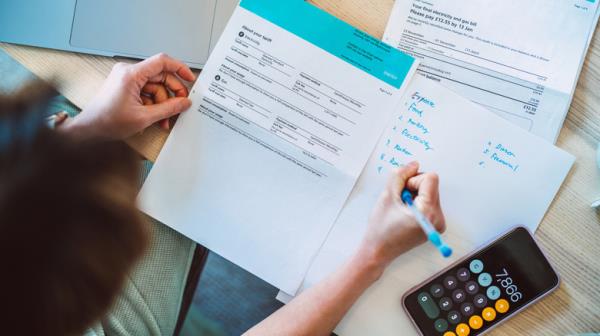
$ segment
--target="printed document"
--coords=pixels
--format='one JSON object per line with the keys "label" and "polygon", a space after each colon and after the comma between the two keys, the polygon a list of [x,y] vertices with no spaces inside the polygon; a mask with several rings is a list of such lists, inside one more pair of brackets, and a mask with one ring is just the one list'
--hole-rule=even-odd
{"label": "printed document", "polygon": [[385,32],[384,41],[422,60],[418,73],[485,107],[521,127],[552,142],[556,141],[569,108],[583,62],[598,19],[598,1],[578,0],[461,0],[408,0],[396,1]]}
{"label": "printed document", "polygon": [[[360,335],[408,335],[415,332],[399,301],[404,293],[459,258],[514,226],[523,225],[534,233],[574,162],[574,157],[550,144],[432,81],[416,76],[408,88],[400,110],[385,132],[327,239],[307,274],[302,290],[312,286],[346,261],[356,250],[365,233],[369,215],[385,185],[392,169],[418,159],[424,172],[437,172],[440,177],[440,197],[448,228],[443,238],[455,250],[452,258],[444,259],[432,244],[425,244],[398,258],[381,279],[361,297],[336,330],[339,336]],[[282,294],[278,297],[284,301],[286,295]]]}
{"label": "printed document", "polygon": [[279,288],[296,293],[312,260],[322,244],[385,128],[401,100],[404,87],[417,67],[414,59],[303,1],[243,0],[235,12],[191,93],[193,107],[180,117],[141,192],[140,201],[143,211]]}

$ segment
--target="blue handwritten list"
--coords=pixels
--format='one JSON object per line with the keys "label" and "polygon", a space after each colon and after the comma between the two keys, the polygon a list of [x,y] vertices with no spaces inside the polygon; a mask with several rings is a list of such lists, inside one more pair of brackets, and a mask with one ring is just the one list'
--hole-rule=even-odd
{"label": "blue handwritten list", "polygon": [[411,161],[416,160],[415,153],[434,151],[434,147],[430,139],[432,131],[426,124],[426,116],[436,109],[436,104],[432,99],[425,96],[418,92],[414,92],[410,97],[410,100],[404,103],[404,108],[399,115],[395,119],[392,128],[388,131],[384,137],[384,147],[379,155],[379,164],[376,168],[380,174],[387,168],[393,168],[402,166]]}
{"label": "blue handwritten list", "polygon": [[483,154],[483,159],[479,163],[480,167],[484,168],[490,165],[494,165],[499,166],[509,171],[516,172],[519,168],[518,159],[516,154],[507,146],[501,143],[496,143],[489,141],[484,145]]}

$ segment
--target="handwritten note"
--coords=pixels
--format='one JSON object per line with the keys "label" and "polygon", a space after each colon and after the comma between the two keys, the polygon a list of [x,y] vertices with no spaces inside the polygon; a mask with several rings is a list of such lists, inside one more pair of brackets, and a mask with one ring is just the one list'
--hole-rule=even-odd
{"label": "handwritten note", "polygon": [[484,159],[479,162],[479,166],[484,168],[488,166],[495,165],[502,167],[516,173],[519,168],[519,162],[516,154],[500,142],[496,144],[492,141],[488,141],[484,147],[483,153]]}
{"label": "handwritten note", "polygon": [[[399,113],[393,120],[391,128],[384,137],[384,146],[380,146],[379,161],[376,169],[379,174],[387,174],[390,168],[397,168],[417,159],[421,159],[426,155],[435,155],[430,152],[436,152],[436,141],[443,141],[440,137],[458,136],[447,128],[437,129],[428,122],[429,118],[444,118],[435,115],[442,113],[436,102],[435,91],[431,97],[426,92],[412,91],[405,100]],[[515,173],[521,168],[520,158],[509,144],[492,140],[486,140],[483,144],[480,158],[472,161],[482,169],[494,169],[500,173],[507,172]],[[472,118],[464,117],[463,127],[455,132],[462,132],[470,130],[477,126],[472,123]],[[463,147],[453,149],[453,153],[458,154]],[[448,152],[438,154],[444,156],[452,153]],[[461,116],[454,116],[453,118],[461,118]]]}
{"label": "handwritten note", "polygon": [[428,125],[425,116],[435,112],[436,104],[433,99],[423,96],[420,92],[415,92],[410,95],[410,100],[403,103],[404,109],[394,120],[393,126],[385,138],[385,144],[384,151],[379,155],[380,163],[377,167],[377,171],[380,173],[386,172],[385,167],[397,167],[402,166],[411,161],[415,160],[415,153],[419,153],[423,151],[435,151],[435,146],[431,139],[432,131]]}

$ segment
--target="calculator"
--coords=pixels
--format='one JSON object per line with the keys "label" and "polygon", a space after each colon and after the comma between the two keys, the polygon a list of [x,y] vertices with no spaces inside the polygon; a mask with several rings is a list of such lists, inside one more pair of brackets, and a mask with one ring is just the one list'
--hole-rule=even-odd
{"label": "calculator", "polygon": [[559,285],[559,277],[527,229],[518,226],[489,244],[457,262],[406,293],[402,299],[403,306],[420,334],[427,336],[460,336],[481,335],[556,289]]}

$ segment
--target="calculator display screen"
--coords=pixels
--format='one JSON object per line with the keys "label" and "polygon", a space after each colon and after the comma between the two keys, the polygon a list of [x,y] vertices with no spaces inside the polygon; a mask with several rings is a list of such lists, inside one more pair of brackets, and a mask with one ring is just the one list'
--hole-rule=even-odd
{"label": "calculator display screen", "polygon": [[463,336],[480,334],[508,317],[513,313],[557,286],[559,279],[527,230],[523,228],[517,228],[458,264],[451,267],[429,282],[404,297],[405,308],[424,335]]}

